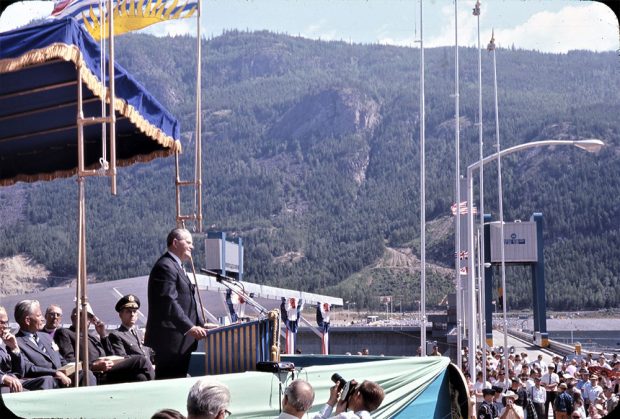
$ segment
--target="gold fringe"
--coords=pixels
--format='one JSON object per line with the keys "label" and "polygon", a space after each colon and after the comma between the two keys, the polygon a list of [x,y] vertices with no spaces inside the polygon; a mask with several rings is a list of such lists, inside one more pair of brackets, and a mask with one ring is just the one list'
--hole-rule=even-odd
{"label": "gold fringe", "polygon": [[[77,174],[77,167],[76,169],[57,171],[48,173],[33,175],[18,175],[9,179],[0,179],[0,186],[9,186],[19,182],[23,182],[30,183],[40,181],[47,181],[64,178],[69,178]],[[128,159],[117,160],[117,167],[126,167],[138,163],[148,162],[157,158],[170,156],[170,150],[161,150],[159,151],[155,151],[147,155],[138,155]],[[100,168],[99,162],[85,167],[86,170],[95,170]]]}
{"label": "gold fringe", "polygon": [[[101,99],[105,97],[106,103],[110,102],[108,90],[88,68],[78,47],[62,43],[55,43],[43,48],[29,51],[19,57],[0,59],[0,73],[14,72],[35,64],[39,64],[56,59],[61,59],[68,62],[73,62],[77,68],[82,67],[82,80],[93,94]],[[117,162],[119,166],[127,166],[137,162],[145,162],[160,157],[172,155],[176,152],[182,152],[182,144],[150,123],[131,105],[121,98],[116,97],[114,103],[115,111],[126,117],[143,133],[148,136],[167,149],[145,155],[135,156],[129,159],[124,159]],[[74,176],[77,170],[73,169],[38,175],[19,175],[13,178],[0,180],[0,186],[7,186],[20,181],[29,182]]]}

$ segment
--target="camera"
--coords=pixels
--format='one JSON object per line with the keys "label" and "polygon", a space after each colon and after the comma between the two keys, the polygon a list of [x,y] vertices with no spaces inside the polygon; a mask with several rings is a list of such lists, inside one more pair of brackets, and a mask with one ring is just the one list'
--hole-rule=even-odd
{"label": "camera", "polygon": [[338,373],[334,373],[331,378],[331,379],[338,387],[341,391],[340,400],[347,402],[352,394],[354,393],[357,385],[357,383],[355,380],[347,381]]}

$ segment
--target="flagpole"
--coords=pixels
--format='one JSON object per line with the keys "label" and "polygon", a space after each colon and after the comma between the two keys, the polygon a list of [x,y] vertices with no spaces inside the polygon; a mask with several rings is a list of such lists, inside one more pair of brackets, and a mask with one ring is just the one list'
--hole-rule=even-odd
{"label": "flagpole", "polygon": [[426,356],[426,285],[426,255],[425,248],[426,244],[425,231],[426,216],[425,211],[425,113],[424,67],[423,25],[423,0],[420,0],[420,106],[420,197],[421,202],[420,207],[420,236],[421,270],[420,289],[421,330],[420,338],[421,342],[421,356]]}
{"label": "flagpole", "polygon": [[498,174],[497,178],[498,186],[498,208],[500,228],[500,243],[501,273],[502,295],[504,338],[504,368],[507,375],[509,369],[508,356],[508,333],[507,310],[506,275],[504,236],[503,198],[502,175],[500,149],[499,123],[498,102],[497,76],[496,67],[496,48],[493,30],[491,39],[487,49],[493,53],[493,69],[494,91],[495,124],[496,142],[496,147],[498,155],[497,163],[498,165]]}
{"label": "flagpole", "polygon": [[[455,266],[457,289],[457,314],[460,318],[457,320],[459,330],[461,330],[463,309],[462,304],[462,285],[460,267],[461,237],[461,221],[460,206],[461,202],[460,179],[460,129],[459,88],[459,67],[458,44],[458,1],[454,0],[455,26],[455,92],[454,96],[455,100],[455,197],[455,201],[458,207],[455,217],[456,224],[455,231]],[[475,353],[475,347],[471,347],[470,358],[471,360],[471,353]],[[462,355],[460,352],[456,355],[460,359]],[[457,340],[463,339],[457,335]],[[470,340],[470,347],[473,345]]]}
{"label": "flagpole", "polygon": [[202,167],[201,124],[201,39],[201,28],[200,24],[201,14],[201,5],[202,1],[198,0],[197,17],[197,53],[196,76],[196,109],[195,132],[195,186],[196,218],[196,226],[198,232],[202,232],[203,228],[202,207]]}
{"label": "flagpole", "polygon": [[[478,242],[478,278],[479,320],[480,334],[479,338],[481,350],[483,355],[481,360],[482,364],[483,382],[486,381],[486,343],[484,337],[485,328],[484,323],[485,318],[484,313],[484,297],[485,293],[484,280],[484,183],[484,172],[481,165],[479,173],[479,237],[481,238]],[[481,53],[480,32],[480,1],[477,0],[474,8],[473,13],[477,18],[477,34],[478,56],[478,121],[479,143],[479,160],[482,161],[484,156],[483,145],[482,84]]]}

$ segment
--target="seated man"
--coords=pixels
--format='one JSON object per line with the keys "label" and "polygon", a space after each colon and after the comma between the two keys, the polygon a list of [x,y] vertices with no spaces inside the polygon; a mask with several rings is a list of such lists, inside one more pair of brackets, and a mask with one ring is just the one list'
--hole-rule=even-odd
{"label": "seated man", "polygon": [[[104,384],[142,381],[152,380],[152,365],[147,365],[147,361],[144,357],[132,355],[119,360],[108,358],[112,354],[105,328],[105,324],[96,317],[89,305],[87,305],[88,321],[95,326],[97,334],[89,333],[88,338],[88,358],[91,371],[96,373],[98,384]],[[54,340],[58,345],[60,352],[67,361],[75,361],[75,351],[77,320],[76,308],[73,308],[71,315],[72,325],[69,329],[63,328],[58,329],[54,336]],[[84,359],[86,352],[81,345],[80,359]]]}
{"label": "seated man", "polygon": [[209,378],[201,378],[192,386],[188,395],[187,401],[188,419],[224,419],[230,415],[230,412],[227,410],[230,402],[230,392],[227,386],[210,380]]}
{"label": "seated man", "polygon": [[4,307],[0,306],[0,390],[2,393],[7,392],[20,392],[24,390],[36,390],[56,388],[57,386],[56,382],[51,375],[27,379],[20,378],[25,375],[27,366],[25,359],[23,358],[15,337],[8,328],[8,315]]}
{"label": "seated man", "polygon": [[63,313],[61,307],[58,305],[52,304],[46,309],[45,318],[45,324],[41,331],[49,334],[53,338],[55,332],[61,325],[61,321]]}
{"label": "seated man", "polygon": [[315,395],[312,387],[308,382],[298,379],[291,382],[284,392],[284,396],[282,402],[282,412],[278,417],[278,419],[289,419],[302,418],[305,414],[312,406]]}
{"label": "seated man", "polygon": [[[45,333],[38,333],[43,323],[43,315],[42,315],[39,302],[35,300],[23,300],[16,305],[14,317],[20,328],[16,336],[22,354],[28,362],[25,378],[34,378],[49,375],[54,377],[60,387],[67,387],[72,384],[72,380],[60,370],[68,362],[53,348],[51,337]],[[89,384],[94,385],[96,382],[92,372],[89,376]]]}
{"label": "seated man", "polygon": [[112,353],[119,356],[135,355],[144,356],[152,368],[151,360],[152,358],[152,349],[144,345],[135,326],[137,319],[138,310],[140,307],[140,302],[139,298],[130,294],[122,297],[116,304],[115,309],[119,314],[121,325],[118,329],[110,332],[108,336],[108,339]]}
{"label": "seated man", "polygon": [[352,380],[351,385],[355,386],[346,394],[340,394],[342,390],[338,384],[334,385],[330,390],[330,396],[326,404],[321,411],[314,416],[314,419],[322,419],[330,417],[333,407],[337,404],[334,418],[343,419],[368,419],[372,418],[370,413],[377,409],[381,404],[384,398],[384,391],[379,385],[373,382],[366,380],[359,384]]}

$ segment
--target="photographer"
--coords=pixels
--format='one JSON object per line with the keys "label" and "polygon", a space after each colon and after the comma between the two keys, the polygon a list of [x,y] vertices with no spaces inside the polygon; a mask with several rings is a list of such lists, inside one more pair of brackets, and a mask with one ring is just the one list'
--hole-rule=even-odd
{"label": "photographer", "polygon": [[518,395],[511,390],[508,390],[504,395],[506,402],[506,406],[500,415],[500,419],[524,419],[524,413],[523,408],[514,402],[518,399]]}
{"label": "photographer", "polygon": [[[377,409],[381,404],[384,398],[384,391],[379,385],[373,382],[366,380],[360,384],[353,380],[344,385],[340,382],[336,383],[330,390],[330,396],[326,404],[321,411],[314,416],[314,419],[322,419],[332,417],[343,419],[371,419],[372,417],[370,413]],[[330,417],[335,406],[335,415]],[[345,395],[343,389],[348,390]]]}

